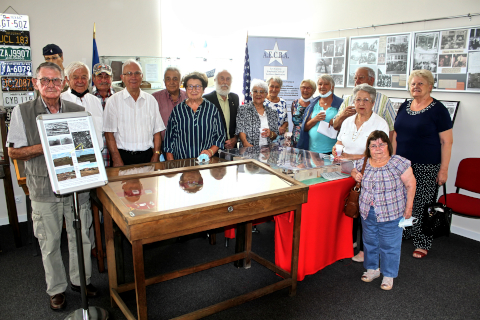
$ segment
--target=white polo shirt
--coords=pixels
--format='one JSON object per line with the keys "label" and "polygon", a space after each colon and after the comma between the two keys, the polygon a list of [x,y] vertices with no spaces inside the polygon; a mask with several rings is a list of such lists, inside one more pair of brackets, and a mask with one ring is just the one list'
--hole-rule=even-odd
{"label": "white polo shirt", "polygon": [[117,144],[117,148],[130,151],[143,151],[154,147],[153,140],[153,135],[166,129],[161,117],[157,101],[152,95],[140,90],[140,94],[136,102],[126,89],[111,96],[107,101],[104,113],[103,132],[113,132]]}
{"label": "white polo shirt", "polygon": [[351,116],[344,120],[337,138],[344,146],[344,152],[350,154],[363,154],[366,149],[366,143],[367,139],[371,132],[378,130],[384,131],[388,137],[389,131],[388,123],[374,112],[373,112],[370,118],[357,130],[355,123],[356,116]]}

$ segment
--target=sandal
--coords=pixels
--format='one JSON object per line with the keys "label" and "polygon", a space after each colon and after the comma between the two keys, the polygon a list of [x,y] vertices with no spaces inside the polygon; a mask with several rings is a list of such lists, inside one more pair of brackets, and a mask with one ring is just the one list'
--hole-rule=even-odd
{"label": "sandal", "polygon": [[[417,259],[419,259],[423,258],[427,255],[428,251],[429,250],[421,249],[426,251],[427,252],[420,251],[420,249],[415,249],[413,253],[413,257]],[[419,255],[420,256],[415,256],[415,255]]]}
{"label": "sandal", "polygon": [[373,269],[368,269],[367,272],[364,272],[361,278],[362,281],[366,282],[370,282],[379,277],[380,275],[380,270],[379,268],[375,270]]}
{"label": "sandal", "polygon": [[393,279],[392,277],[388,277],[384,276],[383,281],[382,279],[381,289],[386,290],[391,290],[393,286]]}

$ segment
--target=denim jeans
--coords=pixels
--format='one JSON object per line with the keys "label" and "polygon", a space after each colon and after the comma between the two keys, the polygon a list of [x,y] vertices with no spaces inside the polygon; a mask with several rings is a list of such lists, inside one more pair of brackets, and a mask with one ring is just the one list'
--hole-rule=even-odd
{"label": "denim jeans", "polygon": [[398,276],[398,272],[400,261],[402,234],[403,229],[398,226],[398,224],[402,217],[391,221],[383,222],[377,222],[376,215],[373,207],[371,207],[366,220],[362,220],[362,224],[364,248],[364,267],[367,269],[377,269],[380,265],[380,269],[384,276],[395,278]]}

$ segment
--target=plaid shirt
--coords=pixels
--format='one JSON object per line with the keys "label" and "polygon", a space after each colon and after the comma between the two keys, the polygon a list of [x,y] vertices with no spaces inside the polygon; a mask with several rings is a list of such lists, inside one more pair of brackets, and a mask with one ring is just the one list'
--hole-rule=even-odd
{"label": "plaid shirt", "polygon": [[[92,90],[92,94],[97,97],[100,101],[102,105],[103,109],[105,109],[106,101],[107,103],[108,98],[114,94],[115,94],[115,92],[112,87],[108,92],[106,97],[104,98],[102,97],[95,86],[93,86]],[[105,167],[109,167],[110,163],[110,154],[109,154],[106,142],[105,136],[103,136],[104,148],[102,151],[102,154],[104,162]]]}
{"label": "plaid shirt", "polygon": [[[402,216],[405,210],[407,197],[407,191],[401,179],[401,175],[412,165],[409,160],[394,154],[390,159],[387,164],[382,167],[372,167],[369,162],[367,163],[361,184],[361,193],[359,201],[361,215],[364,220],[367,218],[370,206],[374,206],[377,217],[377,222],[385,222],[394,220]],[[355,161],[355,168],[360,172],[363,165],[364,159]]]}

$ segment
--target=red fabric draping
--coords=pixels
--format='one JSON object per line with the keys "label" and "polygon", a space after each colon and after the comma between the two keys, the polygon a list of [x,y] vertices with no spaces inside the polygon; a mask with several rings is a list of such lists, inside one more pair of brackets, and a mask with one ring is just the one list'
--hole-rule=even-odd
{"label": "red fabric draping", "polygon": [[[352,178],[348,178],[309,186],[308,202],[302,205],[302,211],[297,281],[302,281],[306,275],[313,274],[327,266],[341,259],[353,257],[352,235],[353,219],[345,216],[342,211],[345,197],[356,182]],[[291,271],[291,261],[293,230],[293,212],[289,212],[275,216],[275,264],[289,272]]]}

